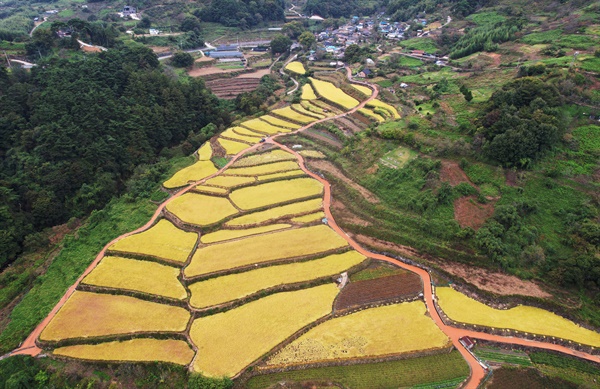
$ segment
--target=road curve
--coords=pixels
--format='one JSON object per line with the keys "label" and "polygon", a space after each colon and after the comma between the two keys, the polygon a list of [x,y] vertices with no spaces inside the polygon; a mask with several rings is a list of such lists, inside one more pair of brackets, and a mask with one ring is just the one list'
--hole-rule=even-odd
{"label": "road curve", "polygon": [[[487,373],[477,359],[460,344],[459,338],[465,336],[490,341],[538,348],[556,351],[577,357],[600,363],[600,356],[588,354],[550,343],[513,337],[507,337],[453,327],[445,324],[439,314],[434,303],[434,296],[431,277],[428,271],[423,269],[386,256],[368,251],[362,247],[342,230],[336,223],[331,213],[331,188],[329,182],[307,169],[304,158],[295,151],[277,142],[276,138],[291,134],[287,133],[268,137],[265,143],[272,144],[294,155],[298,160],[300,166],[305,173],[323,184],[324,190],[323,208],[330,227],[348,242],[355,250],[368,257],[393,264],[418,274],[423,280],[423,288],[424,300],[432,319],[438,326],[450,339],[469,364],[471,375],[463,388],[476,388]],[[234,156],[225,166],[215,173],[201,180],[191,183],[160,204],[149,221],[141,227],[117,237],[107,244],[83,273],[67,291],[53,309],[18,348],[6,356],[22,354],[36,356],[43,351],[36,345],[36,340],[43,330],[73,293],[83,278],[91,272],[104,256],[108,248],[119,240],[148,229],[153,225],[163,210],[170,202],[184,194],[197,185],[220,174],[248,152],[252,152],[261,147],[262,143],[257,143]],[[307,129],[319,123],[346,116],[356,111],[378,96],[378,89],[367,82],[359,82],[352,80],[350,68],[346,68],[347,74],[350,81],[368,86],[373,90],[373,94],[351,110],[335,116],[324,118],[308,124],[293,132],[297,133]]]}

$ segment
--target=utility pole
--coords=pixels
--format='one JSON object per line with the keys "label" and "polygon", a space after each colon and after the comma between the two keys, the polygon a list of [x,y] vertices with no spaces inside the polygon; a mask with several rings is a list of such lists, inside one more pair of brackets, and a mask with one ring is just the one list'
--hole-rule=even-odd
{"label": "utility pole", "polygon": [[13,68],[12,67],[8,56],[5,50],[4,52],[7,62],[7,64],[9,68]]}

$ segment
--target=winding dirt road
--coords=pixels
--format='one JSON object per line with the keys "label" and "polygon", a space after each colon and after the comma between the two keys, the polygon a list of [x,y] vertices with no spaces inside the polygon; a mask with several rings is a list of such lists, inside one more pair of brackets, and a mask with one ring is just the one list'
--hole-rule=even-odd
{"label": "winding dirt road", "polygon": [[[349,243],[355,250],[368,257],[394,264],[417,274],[423,279],[424,291],[424,300],[431,317],[438,326],[451,340],[470,366],[471,374],[464,388],[476,388],[487,373],[478,360],[460,344],[459,339],[464,336],[501,343],[518,345],[556,351],[577,357],[600,363],[600,356],[577,351],[555,344],[513,337],[507,337],[452,327],[444,323],[434,304],[435,297],[431,277],[428,271],[423,269],[383,255],[370,252],[362,247],[345,233],[336,223],[331,213],[331,188],[329,182],[307,169],[304,159],[301,155],[284,145],[279,143],[274,139],[288,134],[274,135],[265,141],[295,155],[303,171],[324,185],[324,211],[327,217],[328,225]],[[36,345],[36,340],[46,326],[73,293],[85,276],[91,272],[104,256],[107,248],[119,240],[150,228],[155,222],[163,210],[170,202],[184,194],[197,185],[220,174],[246,153],[254,151],[263,144],[258,143],[234,156],[230,162],[217,172],[208,177],[190,184],[172,196],[158,207],[152,217],[144,226],[120,236],[109,242],[85,271],[69,289],[45,319],[39,324],[18,349],[8,355],[25,354],[35,356],[41,353],[41,349]],[[293,132],[300,132],[322,122],[346,116],[356,111],[378,96],[378,90],[370,84],[363,82],[357,82],[352,80],[350,68],[346,68],[348,79],[367,86],[373,90],[373,94],[366,100],[351,110],[342,114],[318,120],[307,125]]]}

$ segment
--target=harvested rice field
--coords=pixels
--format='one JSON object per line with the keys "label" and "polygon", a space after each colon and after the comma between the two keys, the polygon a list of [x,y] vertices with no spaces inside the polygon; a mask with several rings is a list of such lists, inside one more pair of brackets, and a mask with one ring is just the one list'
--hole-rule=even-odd
{"label": "harvested rice field", "polygon": [[302,150],[298,153],[302,156],[306,158],[320,159],[324,159],[327,157],[322,152],[315,150]]}
{"label": "harvested rice field", "polygon": [[187,296],[186,290],[177,278],[180,273],[180,269],[175,267],[167,266],[152,262],[118,257],[107,256],[103,258],[90,274],[86,276],[82,282],[83,284],[135,291],[177,299],[185,299]]}
{"label": "harvested rice field", "polygon": [[298,178],[296,179],[271,182],[234,190],[230,195],[231,201],[238,207],[244,210],[250,210],[289,201],[297,200],[315,196],[321,195],[323,191],[323,185],[318,181],[312,178]]}
{"label": "harvested rice field", "polygon": [[316,120],[315,118],[303,115],[293,110],[291,107],[287,106],[287,107],[282,108],[272,111],[272,113],[299,123],[306,124]]}
{"label": "harvested rice field", "polygon": [[146,231],[121,239],[108,248],[111,251],[151,256],[181,263],[186,261],[197,241],[197,234],[184,231],[178,228],[169,221],[165,219],[161,219],[156,224]]}
{"label": "harvested rice field", "polygon": [[263,223],[269,221],[276,220],[285,217],[299,215],[308,213],[322,209],[322,199],[319,198],[295,203],[283,206],[271,208],[267,210],[248,214],[233,219],[227,222],[226,225],[231,226],[245,226]]}
{"label": "harvested rice field", "polygon": [[199,318],[193,322],[190,332],[192,340],[198,347],[198,354],[194,361],[193,370],[210,377],[234,376],[285,339],[308,324],[330,313],[332,304],[338,292],[337,287],[332,283],[308,289],[275,294],[226,312]]}
{"label": "harvested rice field", "polygon": [[294,178],[302,176],[305,176],[306,174],[303,170],[299,169],[294,169],[296,170],[291,170],[286,172],[267,174],[258,176],[257,179],[259,181],[264,181],[282,178]]}
{"label": "harvested rice field", "polygon": [[317,94],[326,100],[342,106],[347,109],[351,109],[359,104],[358,100],[357,100],[343,92],[343,90],[337,87],[333,84],[329,82],[320,80],[314,78],[310,78],[311,83]]}
{"label": "harvested rice field", "polygon": [[102,343],[91,345],[80,345],[68,346],[55,349],[52,354],[56,355],[86,360],[105,361],[112,361],[121,362],[125,361],[146,362],[153,362],[157,361],[185,365],[189,364],[194,356],[194,352],[186,342],[180,340],[164,339],[139,338],[125,341],[115,341]]}
{"label": "harvested rice field", "polygon": [[212,147],[209,140],[203,145],[201,146],[197,152],[199,161],[210,161],[211,158],[213,154]]}
{"label": "harvested rice field", "polygon": [[175,332],[184,331],[190,318],[190,313],[183,308],[151,302],[127,296],[75,291],[69,299],[41,333],[40,340],[45,341],[57,341],[65,339],[96,337],[110,335],[149,332]]}
{"label": "harvested rice field", "polygon": [[506,328],[528,333],[556,337],[600,348],[600,333],[583,328],[572,322],[553,313],[539,308],[521,305],[507,310],[495,309],[468,297],[449,287],[440,287],[436,289],[439,306],[449,318],[457,322],[461,322],[495,328]]}
{"label": "harvested rice field", "polygon": [[297,217],[291,219],[292,222],[299,223],[308,223],[319,220],[323,219],[325,217],[325,213],[323,212],[318,212],[306,215]]}
{"label": "harvested rice field", "polygon": [[253,182],[255,182],[255,177],[246,177],[226,176],[220,175],[210,179],[205,182],[205,185],[217,186],[220,187],[231,188]]}
{"label": "harvested rice field", "polygon": [[264,115],[259,118],[275,126],[278,126],[290,129],[291,130],[300,128],[300,125],[287,121],[268,115]]}
{"label": "harvested rice field", "polygon": [[271,261],[315,255],[348,246],[347,242],[326,225],[319,225],[310,227],[280,231],[212,245],[198,249],[194,255],[190,264],[185,268],[184,272],[187,277],[191,277]]}
{"label": "harvested rice field", "polygon": [[400,115],[399,114],[395,107],[392,106],[377,99],[376,99],[369,101],[366,105],[367,107],[376,108],[381,108],[387,111],[392,115],[394,119],[400,119]]}
{"label": "harvested rice field", "polygon": [[435,324],[426,314],[426,307],[422,301],[411,302],[368,309],[340,317],[334,318],[312,329],[284,348],[267,361],[267,365],[282,365],[354,358],[382,356],[447,347],[451,341]]}
{"label": "harvested rice field", "polygon": [[242,298],[262,290],[280,285],[304,282],[323,277],[336,275],[364,261],[367,258],[355,251],[350,251],[345,253],[332,255],[319,259],[303,262],[268,267],[241,273],[222,276],[195,283],[189,286],[192,295],[190,301],[191,305],[197,308],[202,308],[216,305]]}
{"label": "harvested rice field", "polygon": [[238,211],[227,198],[206,195],[194,193],[187,193],[175,199],[167,205],[166,209],[181,220],[186,223],[202,226],[210,225],[220,221],[229,216],[236,214]]}
{"label": "harvested rice field", "polygon": [[198,181],[207,177],[217,172],[217,169],[211,161],[200,160],[195,163],[194,164],[183,169],[174,174],[171,178],[163,183],[163,186],[168,189],[173,189],[187,185],[191,182]]}
{"label": "harvested rice field", "polygon": [[224,195],[228,193],[228,190],[223,188],[210,186],[208,185],[199,185],[195,187],[194,186],[193,191],[210,195]]}
{"label": "harvested rice field", "polygon": [[287,152],[280,149],[276,149],[276,150],[253,155],[242,158],[236,161],[232,166],[233,168],[252,166],[270,163],[274,162],[287,161],[296,161],[295,156]]}
{"label": "harvested rice field", "polygon": [[219,138],[218,141],[220,145],[224,148],[227,155],[234,155],[250,147],[247,143],[239,142],[226,139]]}
{"label": "harvested rice field", "polygon": [[285,133],[290,131],[289,129],[277,126],[271,124],[266,121],[257,118],[241,123],[241,126],[246,127],[252,130],[262,133],[266,135],[271,135],[281,133]]}
{"label": "harvested rice field", "polygon": [[315,93],[311,85],[310,84],[307,84],[303,85],[302,90],[301,99],[306,100],[314,100],[318,98]]}
{"label": "harvested rice field", "polygon": [[292,160],[293,161],[285,161],[259,165],[255,166],[245,167],[232,167],[227,170],[223,173],[227,175],[246,176],[252,176],[268,174],[293,170],[298,170],[299,166],[297,162]]}
{"label": "harvested rice field", "polygon": [[297,61],[293,61],[286,65],[285,69],[297,74],[302,75],[306,74],[306,70],[304,66],[301,62]]}
{"label": "harvested rice field", "polygon": [[369,87],[361,85],[351,83],[350,85],[355,89],[362,93],[368,97],[369,97],[372,95],[373,91]]}
{"label": "harvested rice field", "polygon": [[260,138],[253,136],[243,135],[237,134],[239,133],[234,132],[234,128],[229,128],[223,132],[219,135],[220,137],[229,138],[238,141],[251,144],[258,143],[260,139]]}
{"label": "harvested rice field", "polygon": [[265,226],[246,229],[221,229],[215,232],[204,235],[201,236],[201,242],[205,244],[210,244],[222,241],[235,239],[243,237],[255,235],[273,231],[287,228],[292,225],[286,224],[274,224]]}

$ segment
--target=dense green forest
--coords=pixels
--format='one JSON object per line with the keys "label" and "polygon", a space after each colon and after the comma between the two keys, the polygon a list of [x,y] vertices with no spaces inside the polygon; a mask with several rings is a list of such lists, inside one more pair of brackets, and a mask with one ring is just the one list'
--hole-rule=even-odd
{"label": "dense green forest", "polygon": [[69,218],[86,216],[93,209],[101,209],[112,197],[124,191],[124,183],[138,165],[155,161],[163,149],[186,141],[189,153],[212,135],[216,128],[221,128],[230,122],[229,111],[222,108],[219,100],[206,89],[201,79],[190,79],[185,84],[169,78],[160,71],[157,58],[149,49],[142,47],[124,47],[74,61],[54,59],[28,72],[16,70],[8,74],[3,67],[0,71],[0,244],[0,267],[13,260],[25,248],[40,244],[37,232],[44,228],[66,222]]}
{"label": "dense green forest", "polygon": [[259,24],[266,21],[284,21],[284,16],[285,2],[282,0],[261,0],[257,1],[241,0],[220,0],[218,1],[212,1],[210,5],[195,12],[196,16],[204,21],[217,22],[227,26],[232,26],[245,28]]}

